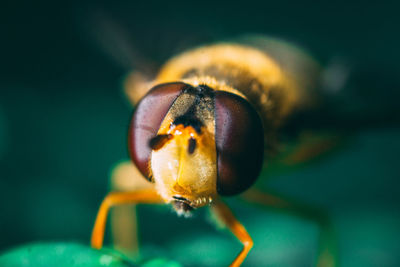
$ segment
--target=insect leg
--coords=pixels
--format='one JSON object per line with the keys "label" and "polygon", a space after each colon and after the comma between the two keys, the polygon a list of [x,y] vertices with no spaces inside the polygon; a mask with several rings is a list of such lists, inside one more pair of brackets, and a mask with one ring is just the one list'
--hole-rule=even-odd
{"label": "insect leg", "polygon": [[346,142],[346,138],[343,134],[335,133],[319,133],[303,132],[300,137],[298,144],[287,156],[284,160],[284,164],[289,165],[296,165],[320,158],[323,156],[328,154],[338,148]]}
{"label": "insect leg", "polygon": [[91,244],[93,248],[99,249],[102,247],[103,243],[106,221],[108,213],[111,207],[120,205],[136,203],[160,203],[162,200],[154,189],[149,189],[145,190],[141,190],[133,192],[115,192],[109,193],[103,201],[99,209],[95,223],[92,233]]}
{"label": "insect leg", "polygon": [[244,227],[235,217],[227,205],[222,202],[223,201],[218,200],[211,206],[213,211],[222,221],[230,230],[241,242],[244,246],[242,250],[232,263],[230,266],[235,267],[240,266],[246,257],[253,245],[253,241],[252,239]]}
{"label": "insect leg", "polygon": [[320,226],[319,247],[318,255],[315,266],[320,267],[334,267],[338,266],[336,251],[336,243],[334,229],[328,217],[323,211],[297,202],[277,195],[277,194],[262,192],[255,189],[250,189],[241,196],[249,202],[265,207],[272,208],[282,212],[283,211],[316,222]]}
{"label": "insect leg", "polygon": [[[117,250],[123,252],[125,256],[133,259],[137,257],[139,252],[136,204],[124,205],[113,208],[110,213],[111,226],[111,230],[113,242],[113,247]],[[142,175],[134,164],[130,161],[125,161],[120,163],[113,169],[111,177],[111,191],[124,192],[134,192],[139,190],[150,189],[154,188],[154,184],[147,181]]]}

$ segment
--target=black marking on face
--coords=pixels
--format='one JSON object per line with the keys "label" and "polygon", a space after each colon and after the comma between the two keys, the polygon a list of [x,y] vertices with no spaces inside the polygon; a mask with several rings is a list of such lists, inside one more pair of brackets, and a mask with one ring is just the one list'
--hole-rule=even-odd
{"label": "black marking on face", "polygon": [[158,135],[150,139],[149,144],[150,148],[155,151],[161,149],[169,140],[173,138],[173,135],[169,134],[160,134],[162,135]]}
{"label": "black marking on face", "polygon": [[194,113],[186,113],[183,115],[178,117],[173,121],[173,125],[177,125],[182,124],[184,127],[191,126],[195,129],[198,134],[201,134],[201,128],[203,125],[201,121],[192,114]]}
{"label": "black marking on face", "polygon": [[195,150],[196,146],[196,139],[192,137],[191,137],[188,142],[188,152],[189,154],[193,154]]}

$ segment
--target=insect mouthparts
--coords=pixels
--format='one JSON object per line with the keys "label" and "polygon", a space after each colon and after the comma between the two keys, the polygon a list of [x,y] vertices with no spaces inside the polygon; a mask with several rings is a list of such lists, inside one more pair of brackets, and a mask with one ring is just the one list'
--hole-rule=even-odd
{"label": "insect mouthparts", "polygon": [[178,215],[185,215],[183,216],[188,217],[192,214],[189,213],[194,209],[189,203],[191,203],[186,198],[178,196],[173,196],[173,199],[175,199],[172,203],[173,206]]}
{"label": "insect mouthparts", "polygon": [[179,196],[174,196],[172,197],[176,200],[187,202],[188,200],[186,198]]}

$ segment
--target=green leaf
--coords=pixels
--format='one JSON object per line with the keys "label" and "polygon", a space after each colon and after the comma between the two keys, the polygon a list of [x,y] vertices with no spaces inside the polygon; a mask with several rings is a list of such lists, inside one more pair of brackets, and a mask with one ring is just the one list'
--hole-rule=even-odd
{"label": "green leaf", "polygon": [[131,267],[139,266],[146,267],[159,267],[163,266],[172,267],[180,267],[180,264],[170,260],[157,258],[149,260],[144,263],[136,264],[132,262],[121,254],[113,250],[109,249],[95,250],[88,246],[76,243],[66,243],[62,242],[46,243],[39,242],[21,246],[7,251],[0,255],[0,266],[26,267],[35,266],[77,267],[90,266]]}

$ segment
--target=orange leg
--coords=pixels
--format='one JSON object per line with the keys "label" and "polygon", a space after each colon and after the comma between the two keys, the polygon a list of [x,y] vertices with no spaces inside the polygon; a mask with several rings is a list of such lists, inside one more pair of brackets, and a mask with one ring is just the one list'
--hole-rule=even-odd
{"label": "orange leg", "polygon": [[[139,256],[138,231],[136,207],[136,204],[127,205],[117,206],[111,209],[110,212],[109,219],[111,227],[112,239],[113,248],[120,252],[129,259],[136,260]],[[111,176],[111,192],[134,192],[151,189],[154,189],[155,185],[144,179],[142,175],[134,164],[130,161],[123,161],[113,168]]]}
{"label": "orange leg", "polygon": [[229,267],[236,267],[240,266],[246,257],[253,245],[253,241],[252,239],[242,224],[236,219],[231,211],[228,206],[219,200],[215,202],[215,204],[211,206],[213,210],[216,214],[225,224],[230,230],[241,242],[244,246],[242,250]]}
{"label": "orange leg", "polygon": [[275,194],[267,193],[255,189],[251,189],[242,195],[243,198],[248,201],[262,206],[276,209],[277,211],[286,212],[293,214],[308,220],[316,222],[320,228],[319,247],[318,255],[315,266],[320,267],[333,267],[338,266],[335,235],[333,227],[327,215],[322,212],[322,211],[297,202],[298,201],[289,200]]}
{"label": "orange leg", "polygon": [[107,217],[109,210],[112,206],[137,203],[160,203],[163,201],[153,188],[148,190],[144,190],[132,192],[115,192],[109,193],[103,201],[98,212],[94,227],[92,233],[91,244],[93,248],[99,249],[102,247],[103,243],[105,228]]}

